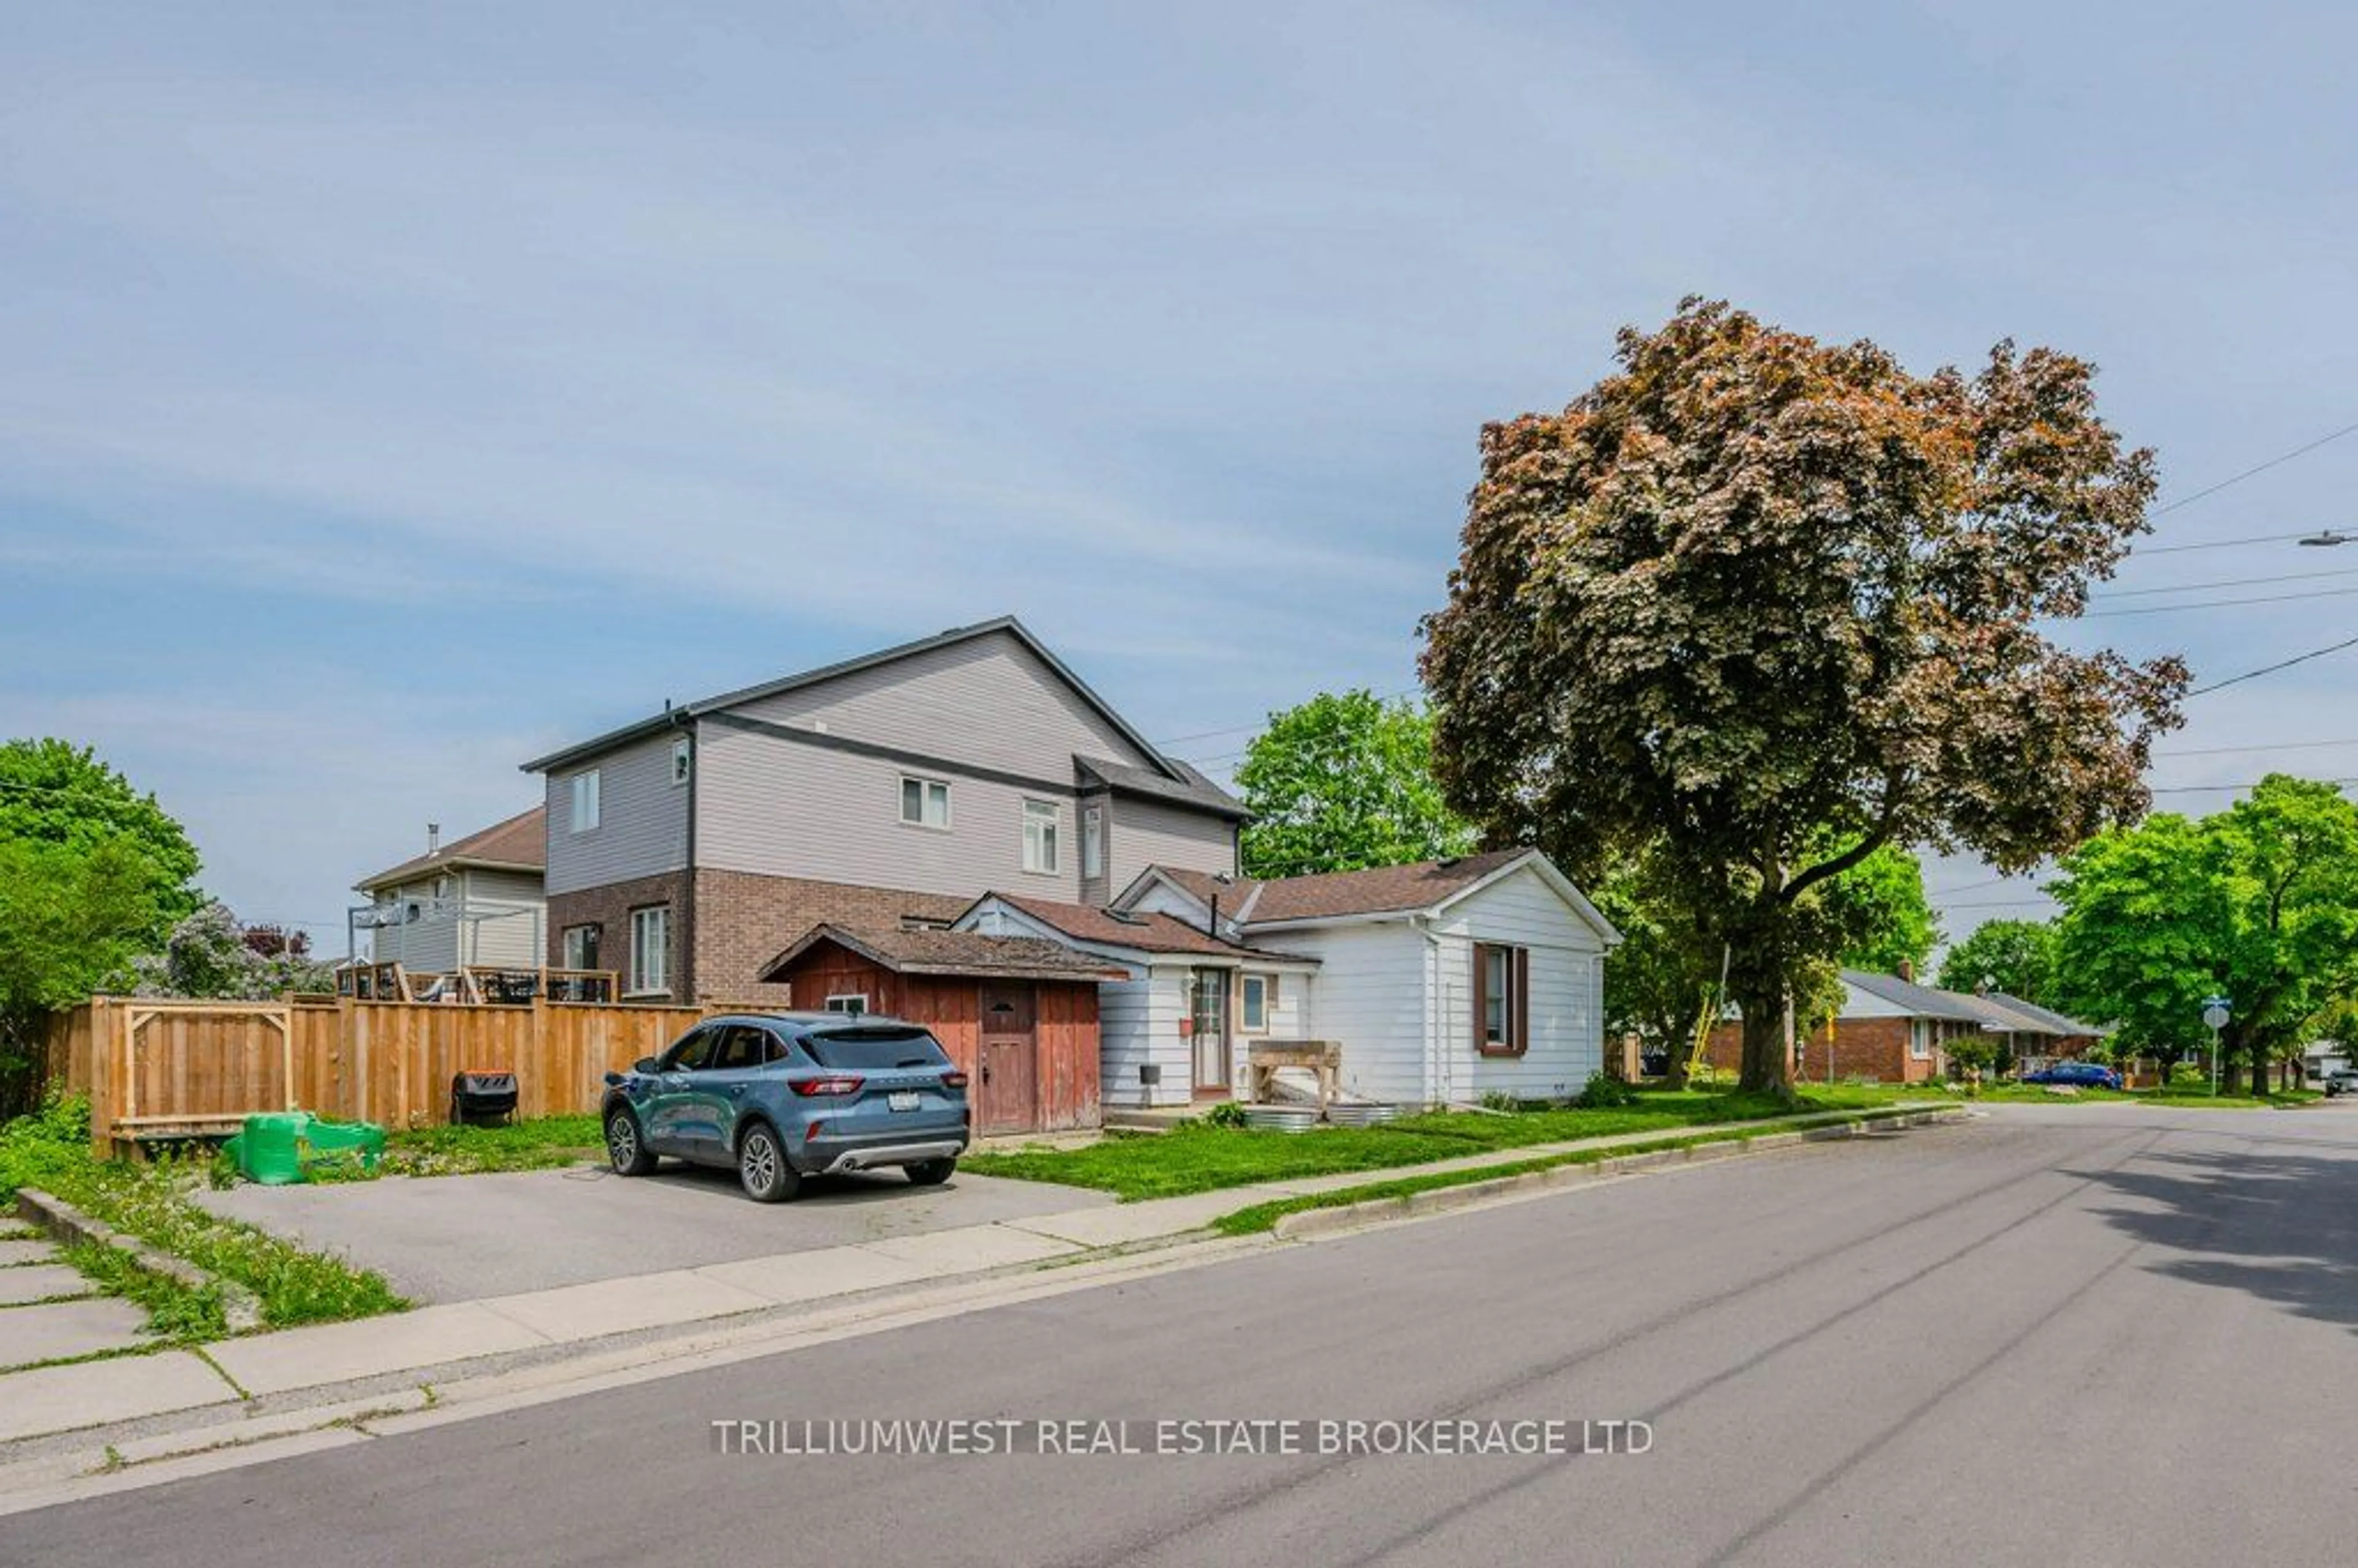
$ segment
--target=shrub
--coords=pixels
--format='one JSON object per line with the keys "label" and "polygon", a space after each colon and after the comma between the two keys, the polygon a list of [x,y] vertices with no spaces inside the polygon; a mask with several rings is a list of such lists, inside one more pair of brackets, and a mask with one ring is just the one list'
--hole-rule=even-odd
{"label": "shrub", "polygon": [[51,1093],[38,1110],[0,1124],[0,1205],[13,1206],[17,1191],[23,1187],[79,1189],[92,1164],[90,1144],[90,1105],[85,1096]]}
{"label": "shrub", "polygon": [[1239,1102],[1228,1101],[1213,1106],[1204,1116],[1204,1121],[1210,1126],[1217,1128],[1241,1128],[1247,1125],[1247,1117],[1243,1107]]}
{"label": "shrub", "polygon": [[1589,1076],[1575,1102],[1581,1108],[1591,1109],[1624,1108],[1638,1104],[1640,1098],[1638,1090],[1617,1077],[1599,1070]]}

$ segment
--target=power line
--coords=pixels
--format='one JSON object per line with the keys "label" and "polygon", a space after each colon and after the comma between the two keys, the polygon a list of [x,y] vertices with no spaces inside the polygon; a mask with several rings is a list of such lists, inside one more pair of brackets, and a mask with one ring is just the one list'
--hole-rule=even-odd
{"label": "power line", "polygon": [[2119,610],[2093,610],[2085,612],[2082,618],[2101,618],[2169,612],[2347,596],[2358,592],[2358,588],[2342,588],[2298,593],[2244,597],[2171,604],[2141,606]]}
{"label": "power line", "polygon": [[2101,602],[2133,597],[2147,597],[2202,589],[2247,587],[2294,581],[2310,581],[2320,579],[2358,576],[2358,568],[2334,570],[2184,584],[2170,587],[2113,590],[2093,595],[2094,601]]}
{"label": "power line", "polygon": [[[2153,795],[2166,795],[2201,793],[2233,793],[2259,787],[2255,784],[2238,784],[2157,787],[2150,790]],[[2344,778],[2304,781],[2329,784],[2338,787],[2358,783],[2358,778]]]}
{"label": "power line", "polygon": [[[2343,427],[2156,509],[2154,515],[2165,514],[2192,503],[2358,431],[2358,422]],[[2201,546],[2175,546],[2180,549]]]}
{"label": "power line", "polygon": [[2276,663],[2259,667],[2189,691],[2187,697],[2204,695],[2271,674],[2354,646],[2358,646],[2358,637],[2353,637]]}
{"label": "power line", "polygon": [[2183,757],[2239,754],[2267,752],[2325,749],[2358,745],[2358,737],[2334,740],[2281,742],[2250,745],[2190,749],[2171,749],[2155,752],[2154,757]]}

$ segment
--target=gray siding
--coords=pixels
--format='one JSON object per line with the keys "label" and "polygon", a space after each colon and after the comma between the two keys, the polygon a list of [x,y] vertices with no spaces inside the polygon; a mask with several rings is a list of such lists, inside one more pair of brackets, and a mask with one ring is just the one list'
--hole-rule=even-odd
{"label": "gray siding", "polygon": [[[1075,801],[1065,795],[938,771],[950,785],[950,827],[946,830],[913,826],[901,821],[901,781],[906,773],[928,774],[926,768],[829,750],[773,736],[707,725],[699,731],[697,859],[700,867],[964,896],[999,890],[1069,903],[1078,896],[1078,845]],[[1023,803],[1028,799],[1050,800],[1060,806],[1058,871],[1053,874],[1027,872],[1022,866]]]}
{"label": "gray siding", "polygon": [[[687,866],[688,787],[671,783],[672,735],[665,734],[623,746],[587,764],[546,775],[547,849],[546,892],[555,895],[683,869]],[[579,834],[571,827],[571,779],[590,766],[601,772],[600,827]]]}
{"label": "gray siding", "polygon": [[828,733],[1002,771],[1069,782],[1075,754],[1140,765],[1152,765],[1109,722],[1009,633],[963,642],[743,706],[736,710],[751,718],[806,727],[823,724]]}
{"label": "gray siding", "polygon": [[1151,865],[1161,864],[1207,872],[1234,874],[1237,869],[1237,824],[1230,819],[1156,802],[1117,796],[1111,801],[1109,850],[1109,884],[1118,892]]}

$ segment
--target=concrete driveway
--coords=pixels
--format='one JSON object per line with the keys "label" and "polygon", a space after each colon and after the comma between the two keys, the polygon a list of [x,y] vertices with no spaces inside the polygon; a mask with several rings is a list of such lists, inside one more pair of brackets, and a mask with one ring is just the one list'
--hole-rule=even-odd
{"label": "concrete driveway", "polygon": [[745,1197],[733,1173],[667,1164],[654,1175],[626,1180],[600,1167],[280,1187],[248,1185],[199,1195],[204,1206],[318,1249],[334,1250],[383,1273],[400,1292],[423,1303],[465,1300],[882,1239],[1108,1205],[1111,1195],[1087,1189],[958,1173],[941,1187],[915,1187],[896,1173],[810,1179],[795,1202],[764,1206]]}

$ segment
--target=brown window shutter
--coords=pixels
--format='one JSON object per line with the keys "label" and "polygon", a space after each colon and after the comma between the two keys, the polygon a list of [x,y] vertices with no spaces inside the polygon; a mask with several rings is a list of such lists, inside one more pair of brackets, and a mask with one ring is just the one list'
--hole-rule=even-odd
{"label": "brown window shutter", "polygon": [[1527,1052],[1529,1044],[1528,1011],[1529,1008],[1529,949],[1518,947],[1512,950],[1511,967],[1514,987],[1512,1031],[1514,1050],[1519,1054]]}
{"label": "brown window shutter", "polygon": [[1472,946],[1473,980],[1472,986],[1474,1040],[1478,1051],[1488,1044],[1487,1031],[1487,946],[1477,942]]}

